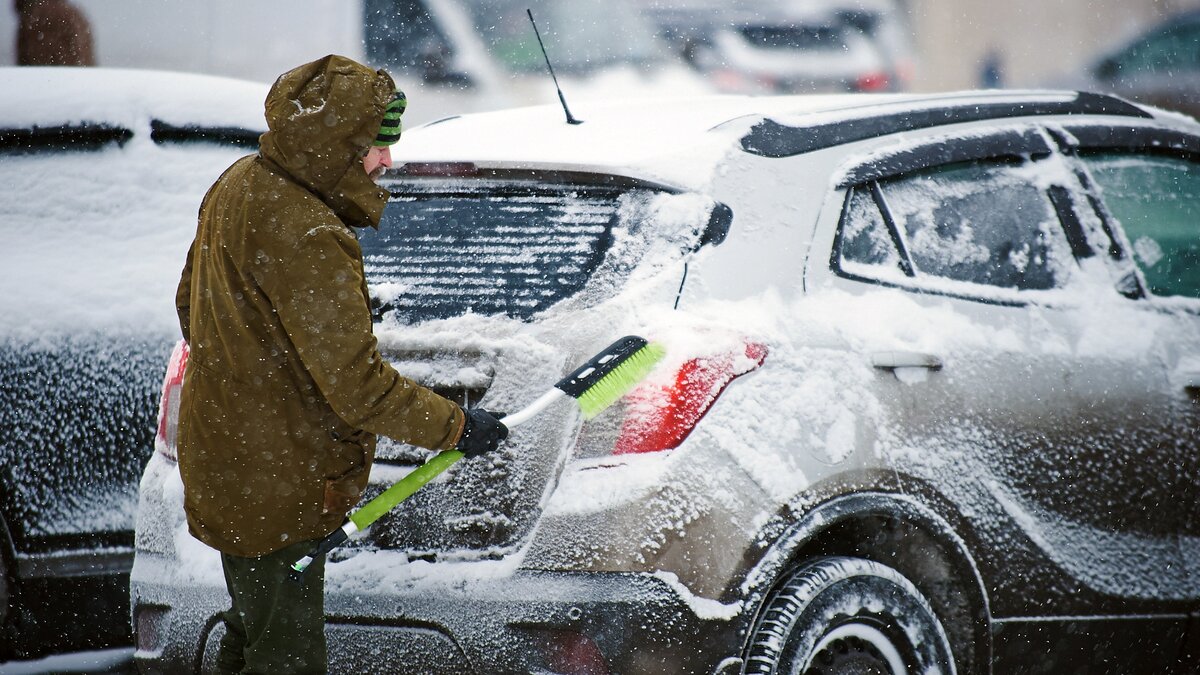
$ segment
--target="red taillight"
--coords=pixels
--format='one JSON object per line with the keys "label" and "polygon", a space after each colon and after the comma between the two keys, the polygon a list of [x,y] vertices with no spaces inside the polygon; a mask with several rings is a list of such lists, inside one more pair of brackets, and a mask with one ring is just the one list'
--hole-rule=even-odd
{"label": "red taillight", "polygon": [[162,649],[162,638],[166,636],[163,629],[168,613],[168,609],[164,607],[138,604],[134,609],[133,616],[133,625],[135,636],[135,646],[138,651],[149,653],[157,652]]}
{"label": "red taillight", "polygon": [[551,672],[563,675],[609,675],[610,671],[607,662],[594,641],[584,634],[568,630],[541,629],[536,631],[540,636],[539,643],[544,657]]}
{"label": "red taillight", "polygon": [[888,89],[890,85],[890,79],[887,73],[883,72],[866,73],[858,77],[855,82],[855,90],[861,92],[875,92],[884,91]]}
{"label": "red taillight", "polygon": [[625,417],[612,454],[648,453],[672,449],[680,445],[725,389],[734,379],[752,371],[762,364],[768,353],[767,347],[759,343],[745,343],[742,349],[684,361],[667,385],[647,384],[629,394]]}
{"label": "red taillight", "polygon": [[179,418],[181,391],[189,353],[187,342],[180,339],[171,354],[163,384],[158,419],[158,429],[155,442],[155,448],[157,452],[173,461],[177,461],[177,433]]}

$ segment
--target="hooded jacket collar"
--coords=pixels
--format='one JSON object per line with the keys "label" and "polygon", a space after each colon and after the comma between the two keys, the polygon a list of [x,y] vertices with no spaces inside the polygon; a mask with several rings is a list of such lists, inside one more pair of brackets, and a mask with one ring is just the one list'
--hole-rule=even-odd
{"label": "hooded jacket collar", "polygon": [[376,71],[343,56],[331,55],[298,67],[280,76],[269,91],[265,106],[268,131],[261,136],[259,154],[271,165],[318,196],[348,225],[377,227],[389,193],[376,185],[363,170],[361,159],[378,132],[386,107],[395,90],[395,83],[385,71]]}

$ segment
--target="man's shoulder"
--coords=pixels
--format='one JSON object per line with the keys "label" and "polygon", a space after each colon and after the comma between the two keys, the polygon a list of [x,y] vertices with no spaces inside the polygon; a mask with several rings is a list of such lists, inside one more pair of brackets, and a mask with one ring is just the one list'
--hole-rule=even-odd
{"label": "man's shoulder", "polygon": [[237,160],[215,184],[211,211],[216,220],[215,227],[228,230],[227,241],[240,241],[251,251],[257,251],[272,258],[289,259],[310,235],[318,231],[345,230],[348,236],[353,236],[333,210],[318,197],[258,156],[253,155]]}
{"label": "man's shoulder", "polygon": [[313,221],[338,220],[334,211],[317,196],[282,171],[271,166],[269,162],[257,155],[249,155],[238,160],[226,170],[214,186],[220,194],[217,198],[231,205],[237,205],[239,211],[249,220],[262,221],[283,225],[297,221]]}

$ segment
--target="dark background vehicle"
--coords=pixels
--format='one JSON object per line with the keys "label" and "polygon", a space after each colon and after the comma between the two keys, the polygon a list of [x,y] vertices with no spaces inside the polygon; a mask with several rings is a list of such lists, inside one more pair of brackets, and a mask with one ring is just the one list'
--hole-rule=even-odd
{"label": "dark background vehicle", "polygon": [[257,148],[265,90],[259,85],[203,76],[98,69],[2,68],[0,76],[0,250],[0,657],[30,657],[63,650],[129,645],[128,592],[137,486],[153,442],[164,361],[179,330],[173,326],[173,290],[204,191],[231,161]]}
{"label": "dark background vehicle", "polygon": [[1200,10],[1174,16],[1158,24],[1093,62],[1089,72],[1098,90],[1110,92],[1141,102],[1185,113],[1195,117],[1200,116]]}

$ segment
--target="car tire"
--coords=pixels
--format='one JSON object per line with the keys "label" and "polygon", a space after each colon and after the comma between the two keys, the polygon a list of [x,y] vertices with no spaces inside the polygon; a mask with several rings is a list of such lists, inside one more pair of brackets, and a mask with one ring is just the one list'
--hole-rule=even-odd
{"label": "car tire", "polygon": [[897,675],[940,673],[947,675],[955,674],[954,655],[940,621],[918,589],[896,570],[866,559],[836,557],[822,559],[792,570],[766,599],[749,639],[743,672],[749,674],[769,674],[832,675],[844,673],[875,673]]}
{"label": "car tire", "polygon": [[[12,613],[12,592],[13,588],[10,580],[8,566],[4,555],[0,551],[0,661],[8,660],[13,654],[12,639],[9,624]],[[0,527],[3,527],[2,521]]]}

